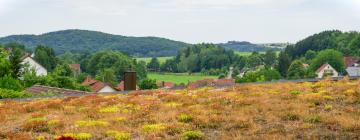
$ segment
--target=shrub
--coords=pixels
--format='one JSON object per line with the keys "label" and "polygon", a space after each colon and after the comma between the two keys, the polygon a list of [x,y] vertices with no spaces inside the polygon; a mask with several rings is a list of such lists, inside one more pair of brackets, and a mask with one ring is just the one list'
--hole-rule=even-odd
{"label": "shrub", "polygon": [[320,123],[321,121],[321,117],[318,115],[311,115],[305,118],[305,122],[312,123]]}
{"label": "shrub", "polygon": [[325,104],[324,109],[328,111],[332,110],[333,106],[331,105],[326,105]]}
{"label": "shrub", "polygon": [[298,95],[302,93],[299,91],[291,91],[290,94],[294,95]]}
{"label": "shrub", "polygon": [[334,97],[326,95],[325,95],[322,97],[326,100],[334,100]]}
{"label": "shrub", "polygon": [[75,135],[76,140],[90,140],[92,136],[91,134],[87,133],[79,133]]}
{"label": "shrub", "polygon": [[0,99],[9,98],[25,98],[32,97],[32,95],[24,92],[22,92],[6,89],[1,89],[0,87]]}
{"label": "shrub", "polygon": [[119,108],[115,106],[111,107],[108,107],[102,108],[98,111],[101,113],[114,113],[119,111]]}
{"label": "shrub", "polygon": [[286,116],[283,117],[284,120],[295,121],[300,120],[300,119],[299,115],[292,113],[287,113]]}
{"label": "shrub", "polygon": [[182,122],[187,123],[193,121],[193,117],[189,115],[185,114],[181,114],[178,118],[179,121]]}
{"label": "shrub", "polygon": [[142,89],[157,89],[158,88],[156,82],[156,80],[152,79],[146,79],[142,80],[139,84],[139,88]]}
{"label": "shrub", "polygon": [[90,121],[77,121],[76,124],[77,126],[82,127],[97,126],[105,126],[109,125],[109,123],[104,121],[88,120]]}
{"label": "shrub", "polygon": [[10,76],[6,75],[8,76],[5,76],[1,78],[0,79],[0,88],[13,90],[16,91],[21,91],[23,90],[23,86],[21,85],[20,81],[19,81],[15,79]]}
{"label": "shrub", "polygon": [[181,136],[181,140],[199,140],[204,138],[204,133],[200,131],[188,131],[184,132]]}
{"label": "shrub", "polygon": [[121,132],[115,131],[107,131],[106,134],[108,137],[111,137],[115,140],[129,140],[131,136],[130,137],[130,133]]}
{"label": "shrub", "polygon": [[144,125],[142,128],[144,132],[156,132],[166,129],[166,127],[162,124],[146,124],[148,125]]}
{"label": "shrub", "polygon": [[28,119],[26,123],[22,126],[24,130],[28,131],[39,132],[45,132],[49,131],[48,123],[47,122],[47,118],[43,117],[39,117],[35,118],[32,118]]}

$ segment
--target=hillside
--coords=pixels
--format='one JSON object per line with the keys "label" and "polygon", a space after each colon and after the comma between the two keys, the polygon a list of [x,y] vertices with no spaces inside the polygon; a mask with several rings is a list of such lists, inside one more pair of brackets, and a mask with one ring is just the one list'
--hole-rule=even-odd
{"label": "hillside", "polygon": [[6,37],[0,38],[0,44],[3,44],[11,42],[18,42],[23,44],[31,49],[35,47],[36,45],[43,44],[51,47],[55,49],[56,54],[62,54],[67,51],[76,52],[82,52],[87,51],[94,52],[104,50],[117,50],[135,56],[171,56],[175,55],[179,49],[188,45],[185,43],[157,37],[130,37],[118,35],[115,35],[99,32],[83,30],[62,30],[64,31],[59,31],[47,33],[39,35],[14,35]]}
{"label": "hillside", "polygon": [[282,49],[281,47],[276,47],[277,44],[273,44],[271,47],[269,46],[254,44],[253,44],[249,42],[244,41],[240,42],[236,41],[230,41],[226,43],[222,43],[218,44],[218,45],[228,49],[230,49],[241,52],[263,52],[269,50],[271,50],[278,51]]}
{"label": "hillside", "polygon": [[317,83],[287,83],[252,85],[240,85],[233,88],[223,89],[206,88],[195,90],[164,91],[160,90],[131,92],[125,95],[97,95],[74,97],[59,99],[44,99],[29,101],[0,101],[0,125],[0,139],[41,139],[52,139],[59,136],[74,137],[78,139],[119,139],[123,140],[136,139],[182,139],[186,140],[205,139],[326,139],[356,139],[360,137],[359,96],[359,81],[350,81],[344,80],[337,82],[325,81]]}
{"label": "hillside", "polygon": [[320,51],[326,49],[333,49],[337,50],[341,52],[346,56],[360,56],[360,33],[358,32],[344,32],[336,30],[332,30],[334,31],[325,31],[308,37],[298,42],[293,46],[287,47],[286,50],[287,53],[295,58],[301,56],[302,56],[309,50]]}

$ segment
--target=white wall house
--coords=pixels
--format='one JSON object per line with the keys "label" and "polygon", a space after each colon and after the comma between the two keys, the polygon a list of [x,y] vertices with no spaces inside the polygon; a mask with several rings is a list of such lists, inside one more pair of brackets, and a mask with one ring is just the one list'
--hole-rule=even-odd
{"label": "white wall house", "polygon": [[327,76],[336,77],[340,76],[339,75],[339,74],[330,64],[326,63],[327,64],[324,64],[319,68],[316,70],[317,78],[323,78]]}
{"label": "white wall house", "polygon": [[21,64],[26,65],[24,64],[28,64],[30,67],[30,68],[35,70],[37,76],[45,76],[47,75],[47,71],[42,65],[37,62],[31,57],[30,56],[26,56],[23,60]]}
{"label": "white wall house", "polygon": [[97,91],[97,93],[108,93],[115,92],[118,91],[113,88],[107,85],[104,86],[104,87]]}

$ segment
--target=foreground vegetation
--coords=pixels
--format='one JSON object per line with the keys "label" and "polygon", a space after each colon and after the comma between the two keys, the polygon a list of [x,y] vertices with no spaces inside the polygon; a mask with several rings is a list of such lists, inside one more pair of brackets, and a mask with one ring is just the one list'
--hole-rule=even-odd
{"label": "foreground vegetation", "polygon": [[166,73],[162,74],[158,73],[149,73],[148,76],[150,79],[154,79],[158,81],[163,81],[172,82],[176,84],[182,84],[180,83],[187,84],[189,81],[193,81],[205,79],[216,79],[219,77],[213,76],[206,76],[199,74],[194,74],[190,75],[186,73]]}
{"label": "foreground vegetation", "polygon": [[316,83],[303,83],[299,84],[291,83],[255,85],[244,85],[226,89],[218,89],[206,88],[195,90],[165,91],[159,90],[134,92],[127,95],[104,95],[76,97],[70,97],[63,99],[43,99],[31,101],[0,101],[0,139],[12,138],[23,139],[50,139],[62,137],[70,137],[78,139],[117,139],[121,140],[132,139],[355,139],[360,137],[360,94],[359,81],[349,81],[345,79],[339,82],[323,81]]}

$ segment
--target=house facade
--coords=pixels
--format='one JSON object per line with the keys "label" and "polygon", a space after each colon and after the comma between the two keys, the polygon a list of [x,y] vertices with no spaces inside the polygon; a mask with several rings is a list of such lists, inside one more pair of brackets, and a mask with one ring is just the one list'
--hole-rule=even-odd
{"label": "house facade", "polygon": [[328,63],[324,64],[316,70],[317,78],[323,78],[327,76],[335,77],[339,77],[339,73],[329,64]]}
{"label": "house facade", "polygon": [[46,76],[48,72],[47,72],[46,68],[45,68],[31,57],[31,56],[28,55],[24,57],[21,63],[21,64],[25,65],[29,65],[30,68],[35,70],[37,76]]}

